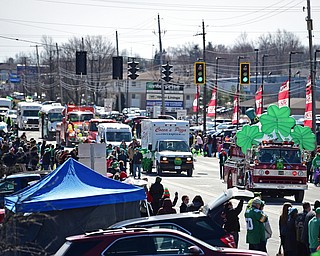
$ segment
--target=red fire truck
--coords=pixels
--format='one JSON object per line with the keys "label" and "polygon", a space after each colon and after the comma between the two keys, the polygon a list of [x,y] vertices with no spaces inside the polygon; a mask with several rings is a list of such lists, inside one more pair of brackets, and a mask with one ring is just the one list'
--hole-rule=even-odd
{"label": "red fire truck", "polygon": [[63,112],[63,116],[62,122],[58,123],[56,127],[56,142],[61,145],[70,146],[77,144],[82,137],[88,130],[88,124],[90,120],[94,118],[94,106],[83,106],[67,105]]}
{"label": "red fire truck", "polygon": [[240,148],[234,144],[229,148],[229,157],[224,166],[224,178],[228,188],[235,187],[252,190],[253,191],[262,192],[262,195],[274,197],[294,196],[296,202],[302,202],[304,197],[304,191],[308,189],[307,182],[307,173],[306,166],[303,161],[304,159],[303,155],[300,149],[291,142],[286,142],[262,141],[259,146],[254,146],[246,152],[246,156],[242,153]]}

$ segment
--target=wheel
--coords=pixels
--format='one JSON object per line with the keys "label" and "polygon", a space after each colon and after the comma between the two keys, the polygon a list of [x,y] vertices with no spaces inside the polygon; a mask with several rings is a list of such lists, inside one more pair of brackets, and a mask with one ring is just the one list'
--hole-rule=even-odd
{"label": "wheel", "polygon": [[304,190],[299,190],[301,191],[296,191],[295,196],[294,194],[295,198],[295,202],[298,203],[302,203],[304,196]]}
{"label": "wheel", "polygon": [[189,169],[188,171],[187,169],[187,175],[188,177],[192,177],[193,171],[193,169]]}
{"label": "wheel", "polygon": [[162,175],[162,171],[161,167],[157,164],[157,173],[159,176]]}

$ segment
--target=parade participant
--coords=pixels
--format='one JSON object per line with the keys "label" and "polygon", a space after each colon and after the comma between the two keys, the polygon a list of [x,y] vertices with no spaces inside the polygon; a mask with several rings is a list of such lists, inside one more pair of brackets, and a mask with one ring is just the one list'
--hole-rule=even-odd
{"label": "parade participant", "polygon": [[315,157],[313,158],[312,163],[312,168],[314,175],[313,181],[316,186],[319,182],[319,173],[320,169],[319,171],[320,163],[320,148],[318,148],[317,151],[317,153]]}
{"label": "parade participant", "polygon": [[224,148],[222,148],[220,153],[219,154],[219,158],[220,174],[220,179],[223,179],[224,177],[223,178],[224,174],[224,164],[228,157],[226,152],[225,152]]}
{"label": "parade participant", "polygon": [[265,231],[264,222],[266,222],[268,218],[267,217],[260,209],[260,208],[262,201],[260,198],[255,198],[252,203],[252,207],[246,210],[245,215],[247,227],[247,230],[246,241],[249,245],[249,250],[252,250],[265,251],[264,245],[266,240],[265,235]]}

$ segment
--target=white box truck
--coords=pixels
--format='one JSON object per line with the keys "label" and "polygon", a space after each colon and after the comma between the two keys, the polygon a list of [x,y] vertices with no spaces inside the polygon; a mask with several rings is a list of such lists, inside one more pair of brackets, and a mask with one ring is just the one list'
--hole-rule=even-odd
{"label": "white box truck", "polygon": [[180,174],[181,172],[185,171],[190,178],[192,176],[194,167],[193,160],[193,156],[190,150],[188,142],[189,140],[189,121],[173,120],[147,119],[142,120],[141,135],[141,146],[150,150],[153,154],[149,154],[156,168],[158,175],[161,175],[163,171],[174,171]]}

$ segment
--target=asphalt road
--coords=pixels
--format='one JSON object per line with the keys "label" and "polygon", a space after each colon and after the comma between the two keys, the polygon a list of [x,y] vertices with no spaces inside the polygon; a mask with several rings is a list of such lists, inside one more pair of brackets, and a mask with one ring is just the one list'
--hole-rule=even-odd
{"label": "asphalt road", "polygon": [[[175,192],[179,193],[179,199],[176,207],[178,212],[178,208],[181,203],[181,197],[185,194],[189,196],[191,201],[195,195],[201,195],[205,203],[209,202],[214,199],[224,191],[226,190],[226,185],[223,181],[219,179],[219,164],[217,158],[209,158],[200,156],[196,158],[194,173],[192,177],[187,177],[185,173],[178,175],[174,173],[164,173],[162,177],[162,184],[169,189],[172,200]],[[302,204],[296,204],[293,197],[286,197],[281,199],[264,198],[266,205],[264,209],[269,218],[273,233],[272,237],[268,240],[267,247],[269,255],[276,255],[279,245],[279,240],[278,221],[283,202],[290,202],[301,211],[302,209]],[[319,196],[320,187],[315,187],[313,184],[309,184],[309,189],[306,191],[304,201],[307,201],[313,204],[315,200],[320,199]],[[245,204],[244,208],[240,216],[240,220],[241,230],[240,235],[239,248],[247,249],[249,245],[245,243],[246,229],[246,225],[244,217]],[[151,175],[143,174],[142,177],[147,177],[149,186],[154,182],[156,175],[155,169]],[[35,131],[28,131],[27,134],[28,138],[34,137],[37,141],[39,138],[39,132]],[[234,200],[234,205],[237,205],[237,200]]]}

